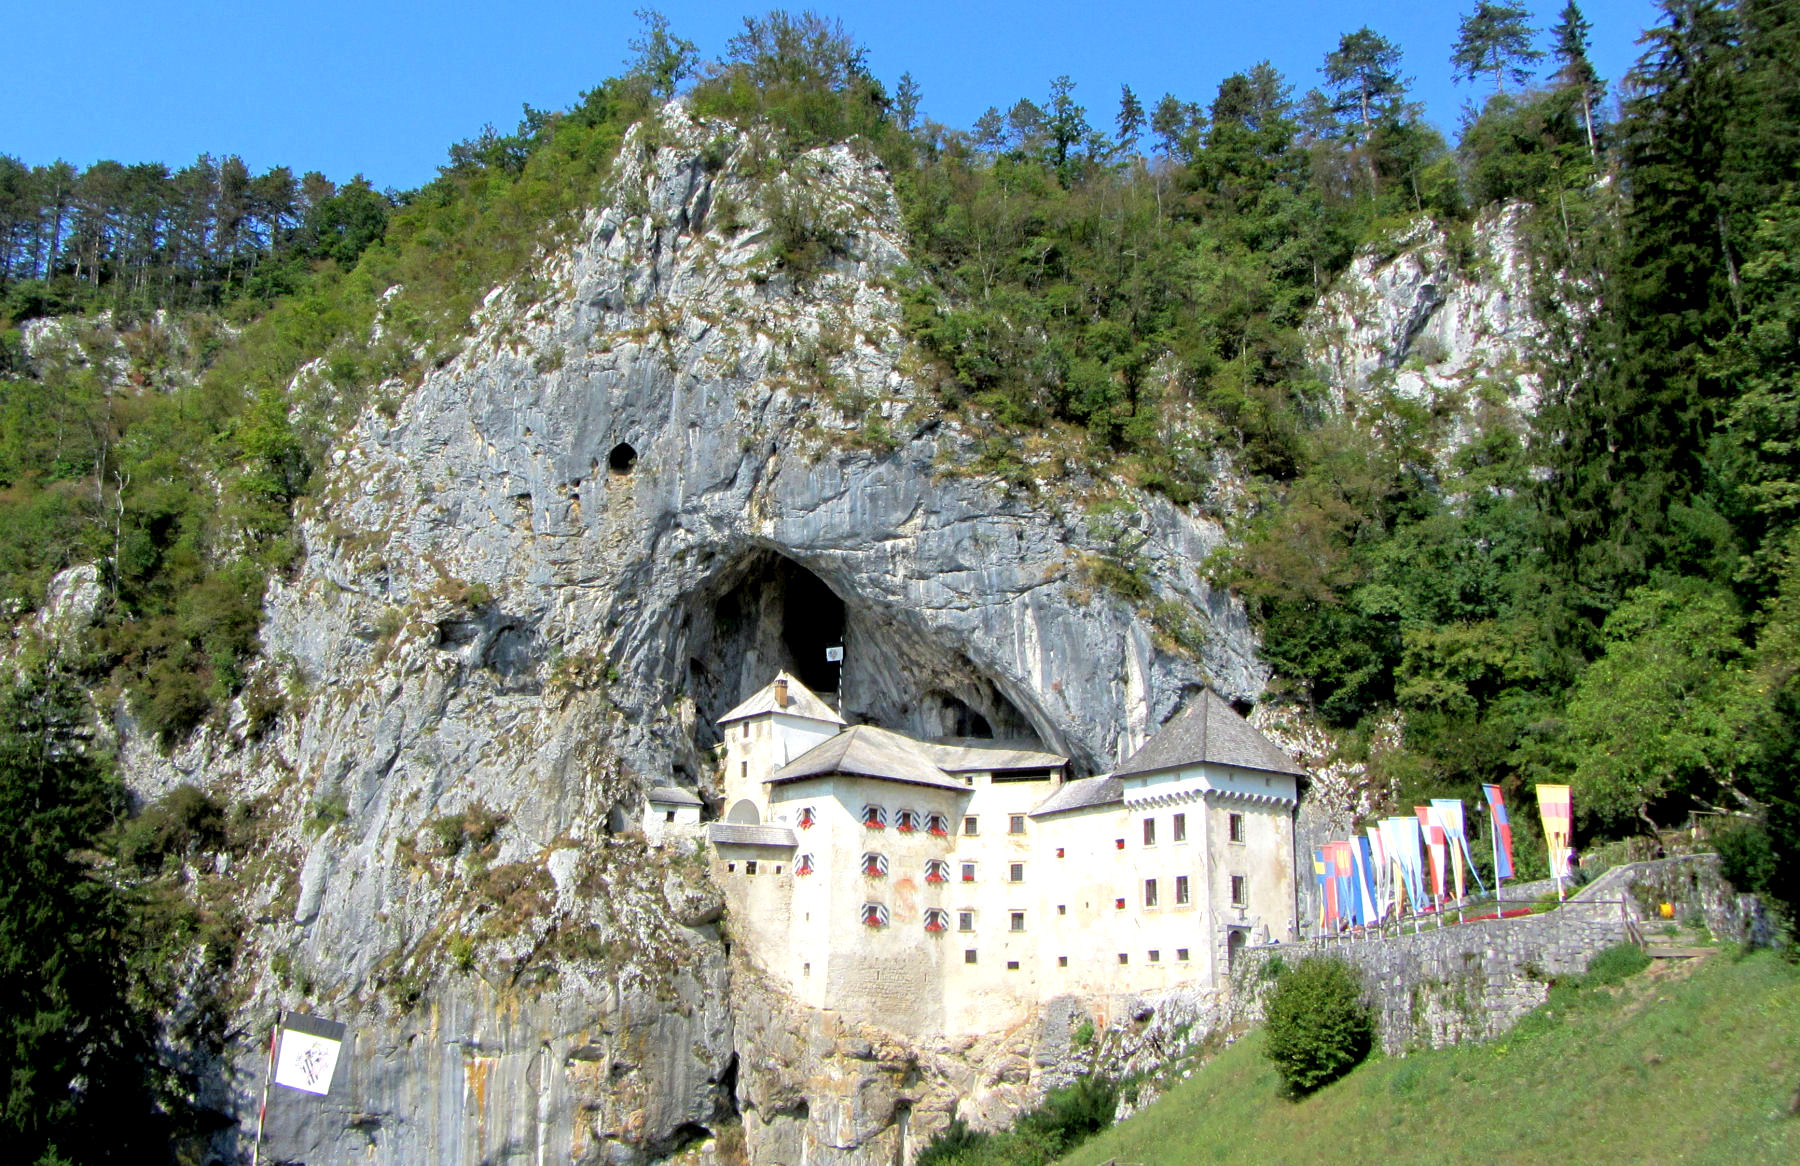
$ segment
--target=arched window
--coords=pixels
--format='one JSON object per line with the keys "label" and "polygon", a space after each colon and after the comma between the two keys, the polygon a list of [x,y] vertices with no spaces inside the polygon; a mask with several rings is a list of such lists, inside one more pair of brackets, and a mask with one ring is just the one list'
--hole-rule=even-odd
{"label": "arched window", "polygon": [[919,825],[919,817],[916,812],[910,809],[900,809],[895,816],[895,824],[897,832],[908,834],[915,832]]}
{"label": "arched window", "polygon": [[862,824],[869,829],[884,829],[887,821],[886,812],[882,807],[871,805],[865,807],[862,814]]}
{"label": "arched window", "polygon": [[925,826],[927,833],[936,837],[946,837],[948,833],[947,821],[942,814],[932,813],[927,816]]}
{"label": "arched window", "polygon": [[889,920],[888,908],[878,903],[867,903],[862,907],[861,916],[862,923],[867,927],[876,928],[887,927]]}
{"label": "arched window", "polygon": [[940,933],[946,931],[949,925],[949,916],[946,910],[938,908],[929,908],[924,913],[924,927],[927,932],[934,933]]}
{"label": "arched window", "polygon": [[863,855],[860,864],[860,868],[864,877],[875,878],[885,877],[888,872],[888,862],[885,856],[879,853],[869,852]]}
{"label": "arched window", "polygon": [[796,823],[799,829],[809,829],[816,825],[816,815],[814,807],[808,806],[800,809],[797,816]]}
{"label": "arched window", "polygon": [[806,876],[814,873],[814,857],[810,854],[801,854],[794,870],[796,876]]}
{"label": "arched window", "polygon": [[950,877],[950,871],[949,864],[943,860],[934,859],[927,862],[926,866],[925,881],[931,884],[942,884],[948,882]]}

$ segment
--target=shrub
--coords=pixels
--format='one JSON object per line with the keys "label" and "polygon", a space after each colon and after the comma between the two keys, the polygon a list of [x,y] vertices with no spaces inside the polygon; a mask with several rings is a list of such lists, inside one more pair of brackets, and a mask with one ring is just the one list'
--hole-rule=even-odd
{"label": "shrub", "polygon": [[119,832],[116,850],[120,861],[147,874],[160,870],[167,855],[182,856],[194,850],[216,850],[223,847],[225,840],[225,819],[222,807],[208,795],[194,786],[184,784],[176,788],[124,825]]}
{"label": "shrub", "polygon": [[1316,956],[1304,959],[1280,978],[1270,993],[1265,1012],[1266,1054],[1275,1066],[1291,1096],[1303,1096],[1344,1075],[1362,1061],[1372,1048],[1374,1028],[1371,1010],[1362,1002],[1360,978],[1348,964],[1336,958]]}
{"label": "shrub", "polygon": [[1621,942],[1601,951],[1590,960],[1585,974],[1581,980],[1582,985],[1590,987],[1615,984],[1642,971],[1651,964],[1650,957],[1633,942]]}

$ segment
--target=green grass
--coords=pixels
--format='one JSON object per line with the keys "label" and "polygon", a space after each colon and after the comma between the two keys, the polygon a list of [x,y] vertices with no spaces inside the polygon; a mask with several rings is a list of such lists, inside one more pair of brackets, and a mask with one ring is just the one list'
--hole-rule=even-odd
{"label": "green grass", "polygon": [[1112,1161],[1150,1166],[1245,1162],[1263,1164],[1337,1162],[1629,1163],[1800,1162],[1800,1116],[1787,1116],[1800,1080],[1800,970],[1767,952],[1736,959],[1721,952],[1685,976],[1673,968],[1633,977],[1614,988],[1557,989],[1549,1002],[1500,1040],[1396,1058],[1378,1058],[1300,1103],[1283,1100],[1259,1032],[1242,1039],[1138,1116],[1097,1136],[1062,1161],[1067,1166],[1095,1166]]}

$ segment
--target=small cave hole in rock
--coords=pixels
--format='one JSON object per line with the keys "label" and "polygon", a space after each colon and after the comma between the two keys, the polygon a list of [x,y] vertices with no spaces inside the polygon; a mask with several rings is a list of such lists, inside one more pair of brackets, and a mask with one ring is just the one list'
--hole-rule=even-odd
{"label": "small cave hole in rock", "polygon": [[1250,718],[1255,708],[1255,702],[1244,698],[1237,698],[1230,701],[1231,706],[1241,717]]}
{"label": "small cave hole in rock", "polygon": [[621,442],[612,449],[608,456],[608,467],[612,474],[625,475],[634,471],[638,458],[637,451],[628,443]]}

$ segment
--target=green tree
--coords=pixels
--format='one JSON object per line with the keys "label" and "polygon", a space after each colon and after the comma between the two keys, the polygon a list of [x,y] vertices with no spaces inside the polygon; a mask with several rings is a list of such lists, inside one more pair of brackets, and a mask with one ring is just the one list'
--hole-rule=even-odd
{"label": "green tree", "polygon": [[1516,3],[1494,3],[1482,0],[1471,13],[1462,19],[1451,57],[1455,78],[1468,81],[1484,73],[1493,75],[1496,94],[1503,94],[1509,77],[1516,85],[1524,86],[1532,75],[1529,68],[1545,55],[1533,45],[1536,30],[1529,25],[1529,15],[1524,5]]}
{"label": "green tree", "polygon": [[633,54],[625,60],[629,76],[642,79],[655,97],[667,99],[675,95],[682,81],[694,74],[698,60],[698,50],[692,41],[670,34],[667,16],[655,9],[639,9],[633,13],[642,26],[640,33],[627,44]]}
{"label": "green tree", "polygon": [[1115,120],[1116,128],[1115,139],[1116,153],[1127,158],[1136,153],[1146,124],[1145,112],[1142,104],[1129,85],[1122,85],[1119,109]]}
{"label": "green tree", "polygon": [[[1338,48],[1327,54],[1322,71],[1328,89],[1333,92],[1332,110],[1347,128],[1352,145],[1365,146],[1380,125],[1397,117],[1410,83],[1399,74],[1401,51],[1397,45],[1366,27],[1341,36]],[[1365,166],[1371,199],[1376,196],[1377,180],[1375,165],[1365,149]]]}
{"label": "green tree", "polygon": [[1265,1054],[1274,1064],[1288,1092],[1296,1097],[1306,1095],[1343,1076],[1366,1058],[1373,1046],[1374,1028],[1372,1012],[1362,999],[1362,986],[1355,970],[1340,958],[1310,955],[1282,973],[1265,1002]]}
{"label": "green tree", "polygon": [[1598,147],[1594,121],[1594,108],[1603,93],[1603,85],[1588,55],[1591,25],[1573,0],[1569,0],[1550,34],[1558,67],[1556,79],[1559,86],[1573,90],[1577,95],[1590,156],[1597,160]]}

